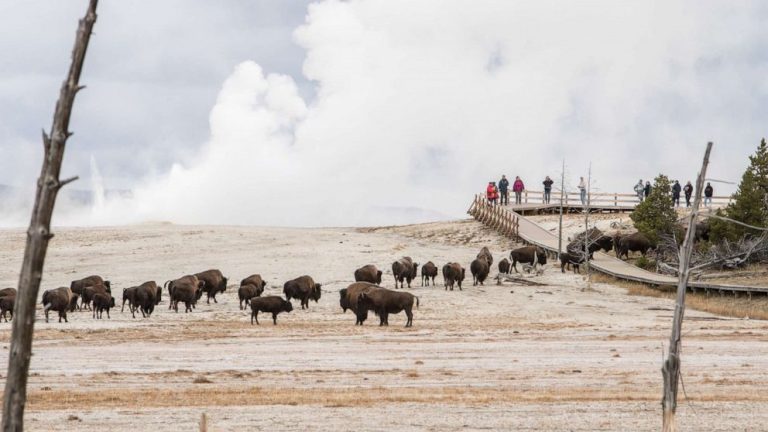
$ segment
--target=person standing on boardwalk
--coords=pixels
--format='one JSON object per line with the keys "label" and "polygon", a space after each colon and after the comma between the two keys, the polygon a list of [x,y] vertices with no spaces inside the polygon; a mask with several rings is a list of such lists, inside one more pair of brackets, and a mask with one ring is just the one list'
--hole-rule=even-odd
{"label": "person standing on boardwalk", "polygon": [[636,185],[634,187],[634,191],[635,191],[640,202],[644,201],[643,200],[644,189],[644,185],[642,179],[640,179]]}
{"label": "person standing on boardwalk", "polygon": [[707,206],[711,205],[712,201],[713,193],[713,187],[712,187],[710,182],[708,182],[707,185],[704,190],[705,199],[704,202],[705,206]]}
{"label": "person standing on boardwalk", "polygon": [[491,181],[488,185],[486,191],[486,196],[488,201],[490,205],[495,205],[498,193],[495,184],[495,182]]}
{"label": "person standing on boardwalk", "polygon": [[501,205],[508,205],[508,192],[509,182],[505,175],[501,175],[503,176],[499,182],[500,200]]}
{"label": "person standing on boardwalk", "polygon": [[680,203],[680,197],[681,189],[682,189],[678,181],[676,179],[672,188],[672,195],[673,203],[675,207],[679,207]]}
{"label": "person standing on boardwalk", "polygon": [[515,193],[515,204],[520,205],[522,202],[521,195],[524,189],[525,189],[524,184],[520,178],[519,176],[516,176],[515,182],[513,184],[513,190]]}
{"label": "person standing on boardwalk", "polygon": [[579,187],[578,188],[580,192],[580,197],[582,205],[586,205],[587,193],[587,186],[585,181],[583,177],[580,177],[580,181],[577,187]]}
{"label": "person standing on boardwalk", "polygon": [[551,196],[551,191],[553,183],[549,176],[546,176],[545,180],[543,181],[544,191],[544,203],[549,205]]}
{"label": "person standing on boardwalk", "polygon": [[693,191],[693,187],[690,181],[688,181],[686,185],[683,189],[683,190],[685,197],[686,203],[686,207],[690,207],[691,205],[691,198]]}
{"label": "person standing on boardwalk", "polygon": [[650,181],[646,181],[646,183],[644,187],[644,196],[646,200],[649,196],[651,192],[651,186]]}

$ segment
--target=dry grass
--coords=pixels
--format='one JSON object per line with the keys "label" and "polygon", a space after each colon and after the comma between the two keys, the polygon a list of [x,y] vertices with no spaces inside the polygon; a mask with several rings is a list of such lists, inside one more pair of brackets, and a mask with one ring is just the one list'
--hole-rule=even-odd
{"label": "dry grass", "polygon": [[[29,410],[56,410],[76,406],[80,409],[90,409],[123,408],[129,406],[171,407],[277,405],[365,406],[398,403],[454,404],[471,405],[501,403],[603,402],[656,401],[659,393],[655,388],[639,389],[635,387],[616,386],[599,388],[558,386],[554,387],[428,387],[376,387],[370,388],[348,387],[328,389],[302,388],[224,387],[201,387],[196,386],[175,389],[135,388],[84,391],[62,390],[46,392],[31,392],[29,396]],[[733,401],[768,402],[768,394],[757,392],[727,392],[722,391],[700,392],[689,400],[706,401]]]}
{"label": "dry grass", "polygon": [[[768,297],[762,296],[750,298],[744,297],[736,297],[727,294],[723,296],[689,292],[686,296],[686,307],[696,310],[729,317],[768,320]],[[605,283],[626,288],[629,295],[653,297],[674,300],[676,296],[675,289],[671,287],[660,287],[654,288],[642,283],[622,280],[602,274],[593,274],[592,282]]]}

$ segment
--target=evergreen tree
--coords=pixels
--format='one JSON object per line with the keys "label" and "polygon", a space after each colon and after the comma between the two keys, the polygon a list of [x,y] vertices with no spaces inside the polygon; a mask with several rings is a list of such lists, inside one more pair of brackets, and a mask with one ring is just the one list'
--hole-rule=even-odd
{"label": "evergreen tree", "polygon": [[641,232],[646,235],[653,244],[657,244],[660,235],[665,234],[672,233],[675,228],[677,219],[677,215],[674,209],[671,194],[671,183],[667,176],[660,174],[655,178],[653,186],[649,195],[643,202],[638,205],[630,216],[633,221],[636,228]]}
{"label": "evergreen tree", "polygon": [[[738,221],[751,225],[763,227],[768,226],[768,146],[764,137],[754,155],[749,157],[750,165],[744,173],[738,188],[732,197],[732,201],[723,212],[719,213]],[[740,225],[713,219],[711,223],[711,233],[714,240],[725,239],[735,240],[746,235],[756,234],[756,232]]]}

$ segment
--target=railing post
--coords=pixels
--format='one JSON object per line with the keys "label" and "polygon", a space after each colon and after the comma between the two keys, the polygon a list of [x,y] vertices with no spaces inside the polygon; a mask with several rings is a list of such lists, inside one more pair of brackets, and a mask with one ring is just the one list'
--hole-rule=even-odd
{"label": "railing post", "polygon": [[618,195],[616,192],[614,195],[614,206],[617,207],[618,205]]}
{"label": "railing post", "polygon": [[527,204],[528,202],[528,191],[526,190],[523,191],[524,195],[524,203]]}

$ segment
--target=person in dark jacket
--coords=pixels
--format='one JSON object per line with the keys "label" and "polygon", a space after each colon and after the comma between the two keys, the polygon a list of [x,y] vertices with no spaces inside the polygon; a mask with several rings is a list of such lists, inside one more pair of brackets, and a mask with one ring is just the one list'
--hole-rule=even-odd
{"label": "person in dark jacket", "polygon": [[680,203],[680,194],[682,189],[681,186],[677,180],[675,180],[674,184],[672,187],[672,195],[673,203],[675,207],[679,207]]}
{"label": "person in dark jacket", "polygon": [[686,203],[686,207],[690,207],[691,205],[691,198],[693,191],[693,187],[690,181],[688,181],[686,185],[683,189],[683,190],[685,197]]}
{"label": "person in dark jacket", "polygon": [[500,194],[500,199],[501,205],[508,205],[508,194],[509,182],[505,175],[501,175],[503,176],[499,182],[498,187]]}
{"label": "person in dark jacket", "polygon": [[644,189],[644,196],[646,200],[649,196],[651,192],[651,186],[650,181],[646,181],[646,183]]}
{"label": "person in dark jacket", "polygon": [[553,182],[548,175],[545,179],[543,182],[544,190],[544,201],[545,205],[550,203],[551,193]]}
{"label": "person in dark jacket", "polygon": [[708,182],[707,185],[704,190],[705,199],[704,202],[705,206],[707,206],[711,205],[712,201],[713,193],[713,187],[712,187],[710,182]]}

